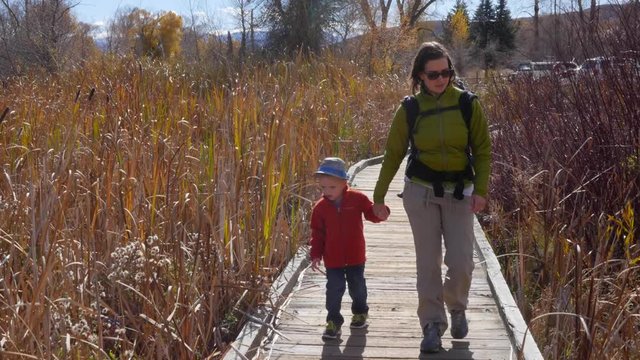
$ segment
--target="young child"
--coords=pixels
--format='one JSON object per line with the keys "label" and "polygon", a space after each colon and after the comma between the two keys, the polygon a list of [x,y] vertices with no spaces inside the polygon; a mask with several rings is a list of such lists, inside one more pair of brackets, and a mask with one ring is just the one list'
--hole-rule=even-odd
{"label": "young child", "polygon": [[340,312],[342,299],[345,289],[345,279],[353,302],[351,308],[352,313],[351,328],[364,328],[368,317],[367,290],[364,274],[366,246],[364,240],[362,214],[368,220],[374,222],[383,221],[373,214],[373,204],[366,195],[348,187],[344,161],[335,157],[324,158],[315,175],[323,195],[314,206],[311,219],[311,249],[310,254],[311,266],[314,271],[319,270],[320,261],[324,260],[327,281],[326,290],[326,308],[328,312],[326,328],[322,336],[323,340],[339,338],[344,319]]}

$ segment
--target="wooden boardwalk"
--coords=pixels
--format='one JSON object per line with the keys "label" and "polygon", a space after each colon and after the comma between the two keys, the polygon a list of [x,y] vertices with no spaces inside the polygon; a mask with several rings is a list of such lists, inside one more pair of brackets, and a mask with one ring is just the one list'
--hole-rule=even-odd
{"label": "wooden boardwalk", "polygon": [[[345,320],[340,340],[324,341],[320,337],[324,329],[326,312],[324,306],[326,281],[324,275],[309,268],[303,269],[293,290],[280,307],[275,320],[275,331],[270,331],[268,337],[262,339],[260,347],[251,356],[255,359],[436,359],[517,359],[509,328],[503,320],[498,302],[487,279],[487,270],[478,256],[478,248],[474,257],[476,262],[467,313],[470,328],[468,337],[461,340],[452,339],[448,330],[443,337],[443,350],[437,354],[428,355],[420,354],[419,350],[422,334],[416,313],[417,301],[414,246],[410,227],[400,199],[396,195],[403,188],[403,174],[400,170],[392,183],[385,201],[392,210],[389,220],[379,224],[365,223],[365,235],[367,242],[367,260],[365,274],[367,280],[370,308],[368,329],[349,329],[351,299],[346,292],[344,296],[342,310]],[[372,165],[359,172],[353,182],[353,186],[371,197],[381,165]]]}

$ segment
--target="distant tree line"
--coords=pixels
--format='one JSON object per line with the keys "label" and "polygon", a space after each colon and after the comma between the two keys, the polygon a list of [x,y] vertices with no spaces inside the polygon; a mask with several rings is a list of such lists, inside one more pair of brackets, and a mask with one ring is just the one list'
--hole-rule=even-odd
{"label": "distant tree line", "polygon": [[78,22],[71,13],[72,5],[70,1],[64,0],[32,1],[0,0],[0,74],[8,74],[21,73],[25,68],[34,67],[41,68],[50,72],[54,72],[70,63],[74,63],[91,56],[95,50],[94,42],[90,35],[91,29],[89,25]]}
{"label": "distant tree line", "polygon": [[455,6],[449,13],[444,21],[443,40],[451,50],[458,66],[464,68],[466,59],[473,58],[478,59],[478,65],[486,69],[493,68],[507,63],[516,47],[517,28],[507,7],[506,0],[499,0],[498,4],[494,6],[491,0],[482,0],[478,6],[472,19],[470,19],[466,3],[462,0],[457,0]]}
{"label": "distant tree line", "polygon": [[[322,52],[329,47],[363,64],[370,73],[385,73],[406,67],[419,42],[435,38],[445,43],[450,50],[460,73],[471,67],[487,69],[509,66],[517,58],[541,59],[547,57],[570,59],[577,57],[577,48],[584,49],[584,34],[595,31],[599,20],[598,12],[590,10],[588,15],[581,5],[574,15],[563,17],[555,6],[551,15],[539,15],[539,2],[535,0],[536,16],[529,22],[513,19],[507,5],[507,0],[481,0],[471,17],[465,0],[457,0],[442,24],[442,31],[435,31],[434,21],[428,21],[428,13],[435,0],[234,0],[239,35],[233,36],[229,31],[224,36],[212,26],[215,20],[194,15],[179,15],[172,12],[151,13],[145,9],[135,8],[122,9],[114,15],[107,27],[107,36],[101,43],[102,52],[122,56],[134,56],[168,60],[172,59],[201,64],[224,64],[228,67],[243,63],[247,57],[279,57]],[[76,3],[68,0],[0,0],[0,75],[22,74],[28,69],[41,69],[48,72],[54,72],[90,59],[100,53],[92,36],[93,27],[78,21],[71,12]],[[574,23],[583,24],[578,31],[570,30]],[[629,39],[632,45],[638,39]]]}

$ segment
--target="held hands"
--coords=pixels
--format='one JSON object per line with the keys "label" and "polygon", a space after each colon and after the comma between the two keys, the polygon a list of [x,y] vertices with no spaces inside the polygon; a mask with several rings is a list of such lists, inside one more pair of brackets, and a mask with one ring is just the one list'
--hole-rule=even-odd
{"label": "held hands", "polygon": [[473,194],[471,198],[471,211],[474,213],[478,213],[485,209],[487,202],[485,198],[479,195],[478,195]]}
{"label": "held hands", "polygon": [[388,209],[385,204],[374,203],[373,208],[373,212],[376,217],[383,221],[387,220],[390,214]]}

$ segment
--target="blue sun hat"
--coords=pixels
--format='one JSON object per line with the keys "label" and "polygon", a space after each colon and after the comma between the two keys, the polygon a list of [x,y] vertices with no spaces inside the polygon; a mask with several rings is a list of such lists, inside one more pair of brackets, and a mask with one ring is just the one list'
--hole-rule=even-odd
{"label": "blue sun hat", "polygon": [[345,162],[341,159],[337,157],[326,157],[321,163],[315,174],[323,174],[333,176],[342,179],[347,180],[348,178],[346,170]]}

